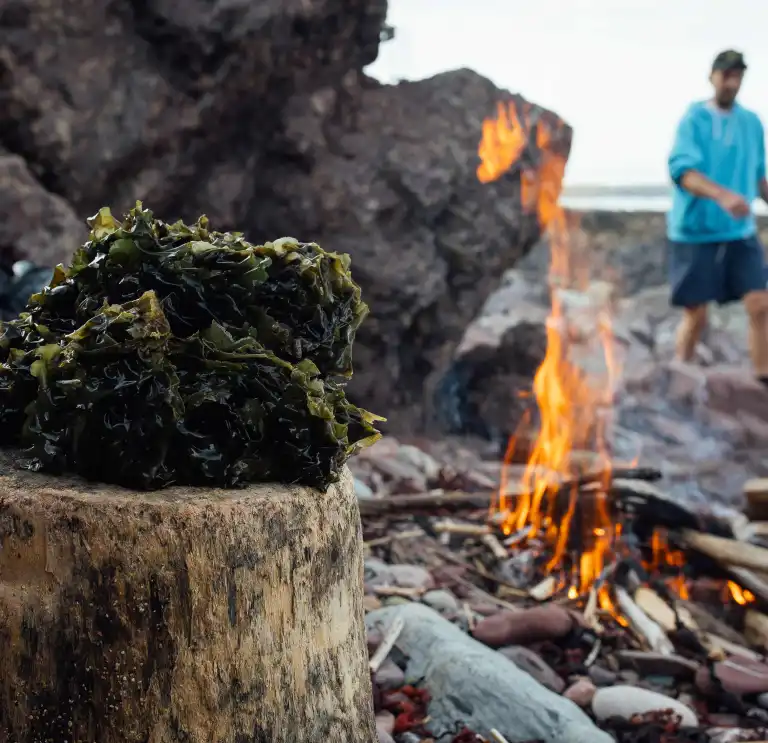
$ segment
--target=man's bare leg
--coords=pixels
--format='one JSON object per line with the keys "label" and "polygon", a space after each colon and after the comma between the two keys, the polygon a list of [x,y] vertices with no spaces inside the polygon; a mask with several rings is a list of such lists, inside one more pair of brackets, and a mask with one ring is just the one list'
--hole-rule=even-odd
{"label": "man's bare leg", "polygon": [[752,361],[756,376],[768,384],[768,291],[754,291],[745,295],[744,302],[749,320],[749,342]]}
{"label": "man's bare leg", "polygon": [[686,362],[690,362],[694,356],[696,346],[700,339],[706,326],[707,320],[707,308],[705,304],[697,307],[684,308],[681,322],[678,328],[676,342],[676,355],[678,360]]}

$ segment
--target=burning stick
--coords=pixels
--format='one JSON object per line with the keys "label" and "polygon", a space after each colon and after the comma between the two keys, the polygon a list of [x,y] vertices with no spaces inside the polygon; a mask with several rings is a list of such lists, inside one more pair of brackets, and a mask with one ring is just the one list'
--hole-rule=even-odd
{"label": "burning stick", "polygon": [[745,588],[764,601],[768,602],[768,579],[764,576],[757,574],[750,570],[743,568],[734,567],[729,569],[729,572],[740,587]]}
{"label": "burning stick", "polygon": [[[394,495],[378,498],[361,500],[358,507],[363,518],[391,515],[398,515],[416,512],[432,512],[436,510],[457,511],[488,508],[498,496],[497,491],[472,493],[457,491],[439,491],[428,493]],[[648,481],[660,478],[660,471],[650,468],[617,468],[612,471],[612,477],[628,480],[637,479]],[[610,473],[603,471],[587,474],[563,481],[558,489],[566,493],[575,487],[579,487],[604,480]],[[508,484],[506,496],[514,499],[520,495],[521,488]]]}
{"label": "burning stick", "polygon": [[740,567],[768,573],[768,549],[749,543],[689,530],[684,530],[681,536],[688,546],[708,556],[720,564],[727,567]]}
{"label": "burning stick", "polygon": [[516,532],[504,540],[503,544],[508,547],[516,546],[526,540],[532,531],[532,527],[528,526]]}
{"label": "burning stick", "polygon": [[622,587],[615,587],[615,593],[619,609],[634,630],[647,641],[652,650],[667,655],[675,654],[674,647],[662,627],[645,614],[642,610]]}
{"label": "burning stick", "polygon": [[381,643],[369,661],[369,666],[371,673],[375,674],[378,670],[391,651],[404,627],[404,622],[402,618],[398,617],[394,621],[385,634]]}

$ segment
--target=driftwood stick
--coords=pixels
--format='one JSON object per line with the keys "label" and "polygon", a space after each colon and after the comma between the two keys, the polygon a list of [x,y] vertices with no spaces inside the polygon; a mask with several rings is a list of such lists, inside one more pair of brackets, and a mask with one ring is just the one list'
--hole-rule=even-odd
{"label": "driftwood stick", "polygon": [[[471,493],[460,491],[439,491],[432,493],[425,493],[390,496],[361,500],[359,506],[362,518],[422,512],[427,513],[441,510],[451,512],[488,508],[498,497],[498,491],[491,491]],[[660,477],[660,471],[650,468],[616,468],[611,474],[614,479],[654,481]],[[574,486],[582,487],[591,483],[600,482],[607,474],[601,471],[587,474],[563,482],[558,490],[569,492]],[[506,493],[507,497],[515,498],[519,493],[519,487],[513,483],[507,486]]]}
{"label": "driftwood stick", "polygon": [[413,530],[405,531],[376,538],[364,542],[364,546],[368,548],[387,545],[393,542],[402,541],[418,538],[424,536],[425,532],[421,529],[415,529]]}
{"label": "driftwood stick", "polygon": [[365,499],[359,502],[361,517],[365,518],[387,516],[394,516],[417,513],[432,513],[436,511],[456,512],[464,510],[477,510],[489,508],[493,493],[473,493],[448,491],[448,492],[423,493],[412,495],[393,495],[380,498]]}
{"label": "driftwood stick", "polygon": [[768,616],[755,610],[750,609],[746,611],[745,620],[745,635],[748,641],[754,646],[759,648],[764,651],[768,650]]}
{"label": "driftwood stick", "polygon": [[484,534],[481,538],[482,543],[490,550],[496,559],[501,561],[505,560],[510,556],[506,548],[502,545],[494,534]]}
{"label": "driftwood stick", "polygon": [[489,535],[493,532],[491,526],[487,524],[477,524],[459,523],[448,520],[445,520],[438,523],[433,526],[434,531],[439,534],[444,534],[464,536],[480,536]]}
{"label": "driftwood stick", "polygon": [[740,567],[763,572],[768,572],[768,549],[749,543],[685,529],[682,533],[683,540],[687,546],[708,556],[724,567]]}
{"label": "driftwood stick", "polygon": [[369,661],[369,667],[371,672],[375,674],[378,670],[391,651],[404,627],[404,621],[401,617],[397,617],[394,621],[385,634],[381,643]]}
{"label": "driftwood stick", "polygon": [[[677,602],[678,610],[682,613],[683,609],[694,620],[697,627],[705,633],[723,638],[734,644],[744,646],[746,642],[742,634],[723,621],[712,614],[700,604],[694,602],[681,600]],[[688,626],[684,619],[683,623]],[[694,629],[694,627],[689,627],[689,629]]]}
{"label": "driftwood stick", "polygon": [[670,655],[674,654],[674,647],[661,626],[655,622],[641,609],[624,589],[616,586],[615,591],[617,602],[622,613],[635,631],[647,641],[652,650],[661,654]]}
{"label": "driftwood stick", "polygon": [[550,575],[537,584],[531,587],[528,592],[530,597],[537,601],[542,602],[547,600],[555,594],[557,587],[557,579],[553,576]]}

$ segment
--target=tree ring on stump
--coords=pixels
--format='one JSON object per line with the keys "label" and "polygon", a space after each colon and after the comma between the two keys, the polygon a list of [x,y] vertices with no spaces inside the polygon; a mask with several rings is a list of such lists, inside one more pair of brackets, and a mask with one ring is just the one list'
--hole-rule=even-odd
{"label": "tree ring on stump", "polygon": [[357,502],[349,471],[325,493],[305,487],[263,484],[236,491],[174,487],[154,492],[136,492],[70,478],[54,478],[17,469],[12,453],[0,451],[0,653],[3,683],[0,689],[0,743],[76,742],[121,743],[324,743],[328,741],[373,743],[375,739],[362,604],[362,538]]}

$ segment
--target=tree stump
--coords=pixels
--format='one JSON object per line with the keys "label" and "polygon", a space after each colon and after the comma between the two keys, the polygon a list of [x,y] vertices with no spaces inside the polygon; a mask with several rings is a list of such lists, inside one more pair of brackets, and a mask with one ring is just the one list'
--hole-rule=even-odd
{"label": "tree stump", "polygon": [[0,743],[328,743],[374,743],[375,737],[362,605],[362,537],[357,504],[349,472],[325,494],[302,486],[260,485],[237,491],[175,487],[152,493],[130,491],[71,478],[54,478],[17,470],[9,453],[0,451]]}

